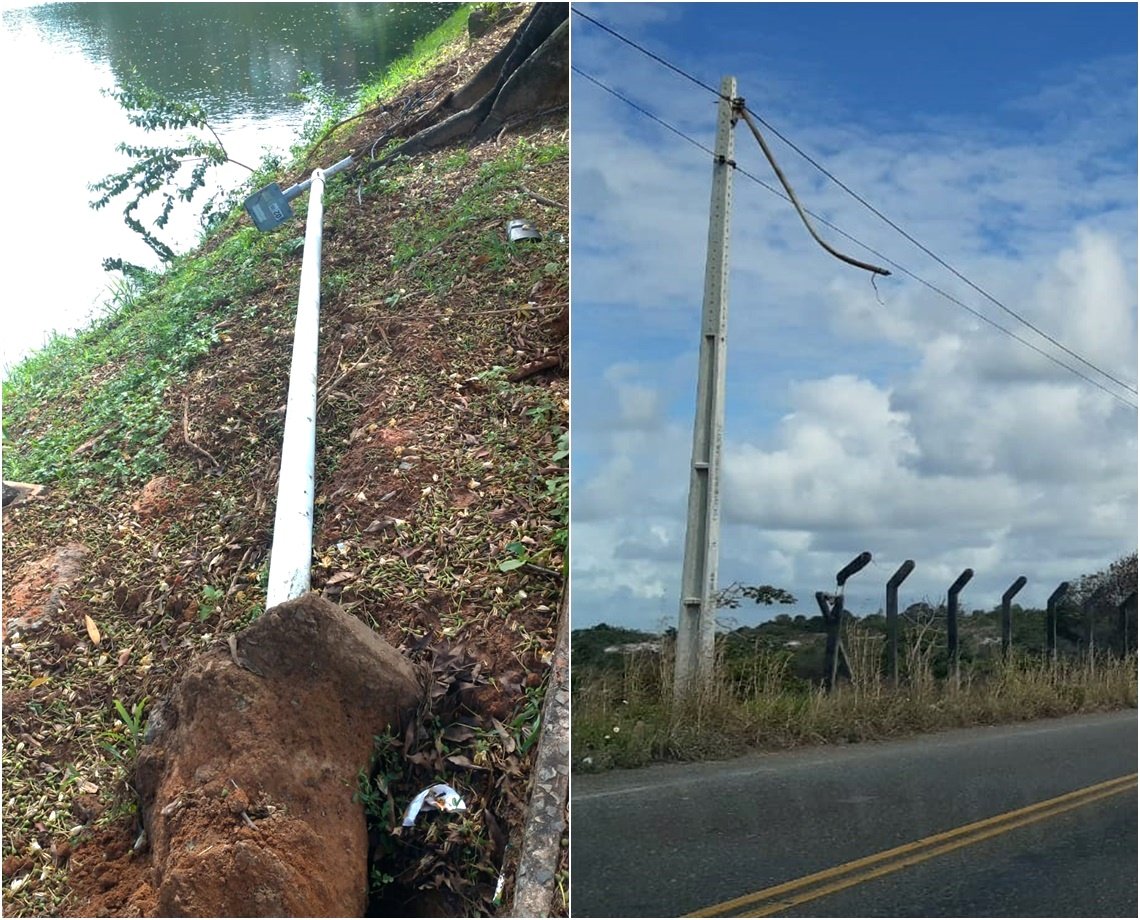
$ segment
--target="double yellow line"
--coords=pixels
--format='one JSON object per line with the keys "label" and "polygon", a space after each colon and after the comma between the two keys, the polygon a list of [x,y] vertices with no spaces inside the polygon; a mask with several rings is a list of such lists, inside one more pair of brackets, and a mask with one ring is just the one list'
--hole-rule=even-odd
{"label": "double yellow line", "polygon": [[1137,787],[1137,773],[1132,773],[1021,808],[937,834],[866,857],[727,901],[688,915],[692,917],[764,917],[837,892],[1021,827],[1046,819]]}

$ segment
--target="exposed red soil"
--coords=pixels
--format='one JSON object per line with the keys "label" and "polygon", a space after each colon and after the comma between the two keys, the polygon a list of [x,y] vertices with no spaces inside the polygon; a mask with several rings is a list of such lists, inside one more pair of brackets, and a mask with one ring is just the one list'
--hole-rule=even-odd
{"label": "exposed red soil", "polygon": [[[499,216],[464,225],[411,264],[398,263],[398,231],[422,224],[481,181],[521,137],[516,131],[469,151],[459,166],[446,150],[374,178],[388,186],[349,193],[326,210],[325,277],[343,279],[323,299],[313,587],[431,673],[431,710],[390,747],[402,769],[386,781],[397,812],[418,789],[442,776],[459,788],[469,806],[465,816],[424,822],[400,836],[370,824],[371,861],[359,869],[393,875],[381,908],[411,915],[488,915],[499,872],[511,881],[533,756],[521,751],[554,647],[563,560],[544,480],[566,472],[550,459],[568,419],[566,248],[501,249]],[[44,906],[78,917],[164,914],[150,841],[134,849],[140,829],[121,765],[103,751],[127,749],[112,703],[168,700],[189,662],[214,647],[260,614],[270,534],[300,256],[283,258],[217,325],[218,342],[181,385],[164,396],[174,422],[164,445],[171,459],[158,484],[136,483],[107,495],[58,489],[5,515],[5,619],[15,576],[52,546],[80,540],[92,549],[61,614],[5,648],[4,743],[25,746],[5,774],[4,913],[34,915]],[[223,827],[235,843],[260,840],[275,819],[246,810],[255,828],[229,810],[241,797],[203,781],[197,795],[202,834]],[[425,94],[461,84],[507,38],[509,23],[415,87]],[[497,213],[531,219],[554,234],[568,234],[567,215],[507,188],[495,193]],[[566,156],[527,167],[526,185],[545,197],[567,201]],[[320,151],[321,162],[384,132],[386,115],[375,113]],[[565,116],[523,127],[530,143],[551,145],[565,138]],[[524,544],[540,566],[499,572],[511,544]],[[234,778],[253,810],[277,802],[260,798],[251,772]],[[504,383],[507,374],[553,356],[551,366],[519,383]],[[84,628],[87,613],[102,632],[97,646]],[[268,726],[286,720],[282,709],[264,717]],[[217,465],[187,445],[186,433]],[[8,883],[27,882],[16,898]]]}
{"label": "exposed red soil", "polygon": [[368,843],[364,812],[356,800],[359,772],[369,767],[375,737],[391,731],[398,737],[425,701],[424,675],[364,625],[314,593],[273,608],[235,638],[233,648],[216,648],[198,658],[181,676],[172,698],[155,711],[138,763],[137,779],[161,916],[360,916],[366,907]]}
{"label": "exposed red soil", "polygon": [[71,542],[55,549],[47,555],[24,565],[16,573],[18,580],[5,594],[3,606],[4,634],[8,633],[9,627],[23,630],[34,629],[43,625],[43,620],[57,614],[63,606],[66,593],[82,572],[89,550],[83,543]]}

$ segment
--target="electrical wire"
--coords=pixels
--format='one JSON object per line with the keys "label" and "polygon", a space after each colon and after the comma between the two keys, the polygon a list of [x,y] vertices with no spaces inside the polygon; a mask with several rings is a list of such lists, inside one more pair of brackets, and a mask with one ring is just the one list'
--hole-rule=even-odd
{"label": "electrical wire", "polygon": [[[806,207],[804,211],[822,225],[837,233],[961,309],[1093,386],[1135,411],[1139,407],[1097,381],[960,300],[936,285],[907,268]],[[572,65],[573,71],[703,152],[713,156],[715,152],[673,125],[634,102],[616,90],[584,71],[576,65]],[[794,203],[787,195],[758,177],[733,163],[737,172],[785,202]]]}
{"label": "electrical wire", "polygon": [[[766,128],[846,193],[931,258],[999,308],[1082,364],[1133,394],[1140,395],[1136,386],[1118,377],[1085,358],[996,298],[918,240],[843,182],[760,115],[745,105],[744,110],[753,115]],[[724,98],[718,90],[660,56],[575,7],[571,7],[573,12],[639,52],[719,98]],[[1089,379],[1085,375],[1077,373],[1084,379]]]}
{"label": "electrical wire", "polygon": [[608,86],[589,74],[572,64],[571,69],[575,72],[625,103],[640,113],[711,156],[715,155],[714,151],[639,105],[616,90]]}
{"label": "electrical wire", "polygon": [[572,12],[585,19],[604,31],[671,70],[677,74],[718,97],[723,98],[719,90],[702,81],[658,55],[621,34],[580,10],[576,6],[571,6]]}
{"label": "electrical wire", "polygon": [[1134,394],[1139,394],[1136,387],[1106,371],[1068,347],[996,298],[922,243],[829,171],[768,122],[746,106],[746,110],[794,151],[850,196],[923,252],[985,298],[1018,321],[1081,363]]}
{"label": "electrical wire", "polygon": [[808,231],[813,238],[823,249],[836,258],[853,266],[878,275],[889,276],[890,272],[880,267],[854,259],[838,251],[823,239],[811,224],[791,185],[780,168],[770,148],[746,108],[741,108],[742,117],[758,142],[764,154]]}

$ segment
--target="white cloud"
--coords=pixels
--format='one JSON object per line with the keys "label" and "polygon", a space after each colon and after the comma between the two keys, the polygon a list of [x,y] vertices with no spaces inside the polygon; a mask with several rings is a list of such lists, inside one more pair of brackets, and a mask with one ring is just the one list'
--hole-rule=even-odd
{"label": "white cloud", "polygon": [[[836,570],[863,548],[875,553],[875,563],[857,578],[868,605],[881,603],[882,584],[904,558],[918,562],[905,590],[937,598],[966,566],[976,569],[963,601],[991,607],[1019,573],[1031,579],[1019,601],[1041,604],[1058,581],[1098,569],[1136,547],[1137,441],[1135,412],[976,319],[900,271],[878,283],[827,256],[811,241],[788,204],[737,175],[733,217],[730,328],[720,581],[764,581],[793,589],[804,612],[812,613],[811,592],[833,584]],[[663,612],[675,617],[688,484],[698,328],[707,228],[710,159],[593,87],[576,79],[574,137],[574,348],[597,372],[574,377],[574,596],[590,600],[574,621],[655,625]],[[1137,363],[1135,88],[1118,80],[1135,58],[1051,74],[1052,84],[977,119],[928,112],[894,128],[882,112],[872,133],[828,99],[805,97],[779,126],[808,150],[824,152],[828,168],[987,291],[1084,357],[1135,384]],[[808,207],[995,321],[1052,353],[1055,349],[901,238],[777,142],[777,156]],[[589,34],[575,59],[705,143],[711,143],[712,109],[699,91],[673,91],[674,78],[636,55],[620,55]],[[736,158],[753,175],[770,176],[749,134],[739,131]],[[822,225],[828,241],[860,258],[876,259]],[[742,68],[741,86],[761,85]],[[1094,376],[1069,355],[1058,358]]]}

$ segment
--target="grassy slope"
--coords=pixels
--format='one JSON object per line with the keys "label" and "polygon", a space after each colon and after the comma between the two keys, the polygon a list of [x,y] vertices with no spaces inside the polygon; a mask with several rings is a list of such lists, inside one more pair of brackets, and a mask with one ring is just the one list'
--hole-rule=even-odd
{"label": "grassy slope", "polygon": [[[646,635],[601,628],[575,631],[572,640],[575,657],[573,748],[576,771],[639,766],[658,760],[718,759],[751,749],[880,739],[975,724],[988,724],[1137,706],[1136,655],[1122,660],[1104,653],[1093,662],[1082,656],[1063,657],[1052,667],[1037,654],[1023,651],[1005,666],[995,655],[963,664],[961,688],[954,690],[940,674],[946,669],[938,637],[907,634],[901,644],[902,689],[893,692],[879,676],[883,639],[862,624],[848,627],[845,639],[855,678],[830,695],[794,671],[806,656],[819,668],[823,652],[819,635],[766,623],[753,632],[751,643],[735,634],[719,646],[718,672],[708,693],[675,708],[672,698],[672,662],[667,644],[665,656],[601,654],[602,645],[643,640]],[[783,645],[791,635],[802,644],[794,653]],[[592,667],[579,667],[579,661],[588,659]]]}
{"label": "grassy slope", "polygon": [[[514,384],[503,370],[564,349],[569,256],[557,238],[516,250],[502,239],[504,218],[518,215],[566,235],[566,212],[538,205],[517,187],[567,201],[568,150],[564,122],[531,125],[477,149],[443,151],[350,181],[330,182],[326,195],[314,584],[394,643],[480,665],[487,682],[477,707],[498,717],[505,730],[479,730],[459,743],[431,738],[432,755],[391,782],[396,795],[444,770],[460,784],[473,808],[438,845],[438,861],[422,871],[444,871],[467,912],[486,912],[503,855],[492,824],[517,832],[529,776],[528,745],[554,640],[565,543],[567,384],[564,368]],[[260,235],[239,214],[144,293],[124,294],[109,315],[89,330],[57,341],[16,369],[4,386],[5,476],[50,483],[49,496],[5,515],[4,599],[26,564],[66,541],[83,541],[91,560],[56,618],[38,632],[6,637],[4,648],[4,908],[14,916],[78,909],[69,889],[67,853],[98,827],[131,834],[134,805],[125,779],[136,738],[134,708],[165,694],[188,656],[253,619],[263,607],[276,470],[300,261],[301,222]],[[508,26],[466,50],[461,13],[396,71],[422,92],[461,85],[506,37]],[[322,145],[320,159],[332,161],[384,132],[383,115],[345,125]],[[169,485],[155,512],[134,508],[139,486],[159,473]],[[490,769],[464,775],[438,759],[453,753]],[[369,103],[398,92],[390,79],[361,93]],[[498,566],[521,556],[532,565],[504,572]],[[85,615],[99,625],[98,646],[85,630]],[[405,887],[419,878],[410,859]]]}

